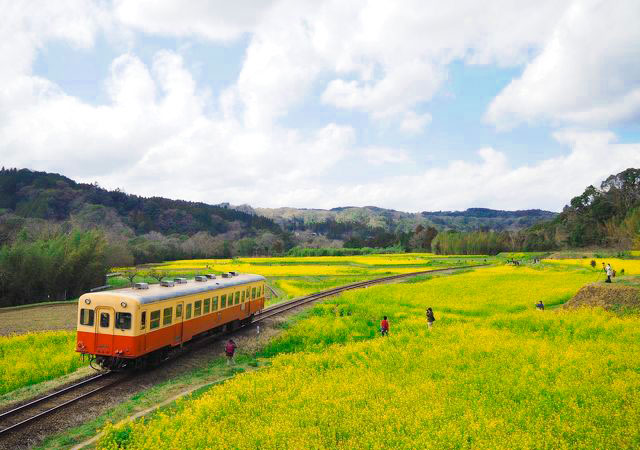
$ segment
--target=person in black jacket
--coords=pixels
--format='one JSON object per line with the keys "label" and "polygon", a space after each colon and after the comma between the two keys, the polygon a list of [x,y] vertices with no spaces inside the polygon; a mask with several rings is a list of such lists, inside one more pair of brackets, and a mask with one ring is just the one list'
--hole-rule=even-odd
{"label": "person in black jacket", "polygon": [[426,315],[428,327],[430,330],[432,327],[434,321],[435,323],[435,319],[433,311],[431,307],[428,307],[426,311]]}

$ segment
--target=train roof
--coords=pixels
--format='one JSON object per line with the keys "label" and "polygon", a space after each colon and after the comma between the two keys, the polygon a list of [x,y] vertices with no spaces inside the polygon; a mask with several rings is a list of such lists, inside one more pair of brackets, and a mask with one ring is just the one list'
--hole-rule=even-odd
{"label": "train roof", "polygon": [[98,297],[106,294],[110,296],[116,295],[126,298],[139,301],[142,304],[147,304],[173,298],[223,289],[255,282],[264,281],[265,277],[253,274],[241,274],[227,278],[218,277],[204,281],[197,281],[190,279],[184,284],[176,284],[172,287],[165,287],[158,284],[152,284],[148,286],[148,289],[124,288],[90,294],[84,294],[90,297]]}

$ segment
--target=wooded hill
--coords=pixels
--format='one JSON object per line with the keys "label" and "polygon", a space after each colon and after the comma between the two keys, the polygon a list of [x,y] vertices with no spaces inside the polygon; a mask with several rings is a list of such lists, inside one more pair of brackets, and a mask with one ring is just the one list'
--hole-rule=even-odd
{"label": "wooded hill", "polygon": [[[328,210],[296,208],[256,208],[255,212],[273,220],[285,229],[292,231],[310,229],[317,232],[328,232],[332,226],[332,222],[339,224],[356,224],[371,228],[381,228],[393,233],[413,231],[418,224],[427,227],[431,226],[439,230],[472,231],[483,230],[487,231],[518,230],[528,227],[542,221],[553,219],[557,213],[537,209],[516,211],[506,211],[483,208],[470,208],[464,211],[444,211],[412,213],[405,212],[371,206],[363,207],[341,207]],[[248,212],[247,205],[241,205],[241,209]]]}
{"label": "wooded hill", "polygon": [[64,176],[51,173],[3,168],[0,172],[0,245],[14,242],[20,234],[24,239],[34,241],[44,235],[53,235],[73,229],[103,231],[106,235],[111,265],[121,265],[178,258],[201,257],[216,255],[230,257],[234,252],[251,251],[243,248],[248,243],[242,239],[253,239],[250,246],[262,245],[261,251],[282,251],[291,246],[289,234],[268,218],[223,207],[201,203],[155,197],[149,198],[128,194],[118,190],[109,191],[95,184],[78,183]]}

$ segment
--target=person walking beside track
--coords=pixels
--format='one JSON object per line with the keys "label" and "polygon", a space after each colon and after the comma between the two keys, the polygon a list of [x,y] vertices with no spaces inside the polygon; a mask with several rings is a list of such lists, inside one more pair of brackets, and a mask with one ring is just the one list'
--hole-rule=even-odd
{"label": "person walking beside track", "polygon": [[605,270],[607,275],[606,283],[611,283],[611,278],[613,274],[613,271],[609,263],[607,265]]}
{"label": "person walking beside track", "polygon": [[381,322],[380,327],[381,335],[383,336],[387,336],[389,332],[389,323],[387,317],[388,316],[384,316],[382,321]]}
{"label": "person walking beside track", "polygon": [[235,351],[237,347],[236,343],[231,339],[229,339],[226,344],[225,348],[225,352],[227,357],[227,364],[230,365],[235,362],[234,361],[234,357]]}
{"label": "person walking beside track", "polygon": [[431,330],[433,323],[434,321],[435,323],[435,319],[433,311],[431,307],[428,307],[426,311],[426,317],[429,331],[430,330]]}

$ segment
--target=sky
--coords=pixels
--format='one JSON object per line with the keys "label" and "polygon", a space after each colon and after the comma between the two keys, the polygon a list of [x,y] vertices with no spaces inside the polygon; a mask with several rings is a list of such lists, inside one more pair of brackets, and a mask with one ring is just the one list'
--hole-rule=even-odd
{"label": "sky", "polygon": [[640,4],[637,0],[540,0],[432,1],[208,0],[134,0],[96,1],[75,0],[0,0],[0,165],[59,173],[81,182],[96,182],[104,187],[138,195],[266,207],[324,208],[371,205],[405,211],[461,210],[471,207],[559,210],[587,186],[630,167],[640,167]]}

